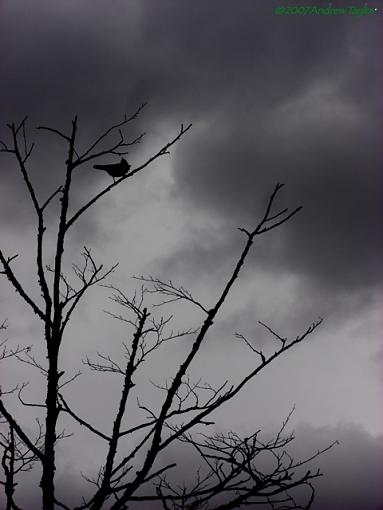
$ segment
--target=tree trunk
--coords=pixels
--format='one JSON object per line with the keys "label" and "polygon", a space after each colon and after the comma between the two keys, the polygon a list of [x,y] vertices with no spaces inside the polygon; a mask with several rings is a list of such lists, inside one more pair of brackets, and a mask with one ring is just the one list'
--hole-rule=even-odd
{"label": "tree trunk", "polygon": [[58,353],[56,347],[53,352],[49,352],[49,365],[46,404],[47,408],[46,419],[46,429],[44,447],[44,451],[43,472],[40,485],[42,489],[43,497],[43,510],[54,510],[55,491],[54,490],[55,462],[55,452],[56,430],[57,419],[59,412],[57,404],[58,378]]}

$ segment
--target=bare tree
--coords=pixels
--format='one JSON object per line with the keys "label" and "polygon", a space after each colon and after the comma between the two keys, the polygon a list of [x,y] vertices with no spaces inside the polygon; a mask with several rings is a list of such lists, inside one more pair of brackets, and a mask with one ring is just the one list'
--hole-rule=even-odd
{"label": "bare tree", "polygon": [[[233,386],[227,381],[218,387],[192,380],[188,371],[238,277],[252,245],[257,237],[280,226],[294,216],[300,209],[273,211],[274,204],[282,185],[277,183],[268,200],[263,216],[252,230],[238,229],[245,235],[245,242],[234,269],[216,300],[207,307],[182,286],[150,276],[137,278],[141,286],[132,296],[105,282],[116,266],[105,268],[96,262],[89,248],[84,248],[82,265],[72,265],[77,284],[73,284],[71,278],[63,270],[64,247],[70,229],[90,207],[124,181],[147,168],[153,161],[168,153],[191,127],[182,125],[177,135],[137,167],[131,168],[124,159],[112,169],[113,182],[73,212],[69,206],[72,183],[77,169],[108,154],[123,156],[144,137],[144,133],[128,141],[123,131],[142,112],[142,104],[134,114],[113,125],[82,151],[77,145],[77,116],[73,120],[70,134],[48,126],[37,127],[63,139],[67,146],[66,170],[63,182],[44,202],[39,199],[28,170],[28,165],[34,146],[28,142],[26,131],[26,117],[19,125],[9,124],[10,142],[1,141],[1,151],[15,156],[37,218],[36,261],[37,280],[41,293],[41,300],[33,299],[15,273],[12,262],[18,255],[9,255],[0,250],[1,272],[43,325],[47,365],[41,364],[30,352],[30,347],[7,350],[4,345],[2,359],[13,357],[38,369],[46,380],[45,403],[39,404],[27,403],[22,396],[23,385],[2,393],[0,400],[0,413],[9,433],[1,433],[2,463],[5,478],[2,482],[7,500],[7,510],[19,508],[15,502],[16,474],[39,462],[41,470],[42,510],[69,509],[65,503],[57,500],[55,493],[56,442],[65,435],[57,430],[58,416],[65,414],[87,429],[94,439],[107,443],[107,453],[96,479],[89,479],[95,486],[92,496],[77,506],[75,510],[126,509],[132,501],[158,501],[164,508],[196,509],[200,508],[229,509],[244,505],[266,503],[272,508],[310,508],[314,492],[311,480],[321,475],[319,471],[294,474],[321,452],[304,461],[294,461],[284,449],[294,437],[283,435],[288,419],[273,440],[264,442],[259,437],[259,431],[244,439],[233,432],[201,436],[200,428],[213,425],[212,414],[238,394],[248,382],[275,359],[308,337],[321,323],[321,318],[310,325],[304,333],[291,340],[282,337],[265,324],[261,323],[279,344],[273,355],[266,355],[240,333],[235,334],[260,358],[258,365]],[[76,411],[61,389],[76,378],[78,374],[64,381],[60,353],[69,321],[84,294],[94,285],[103,285],[111,289],[114,302],[128,311],[128,315],[110,313],[131,329],[131,344],[126,346],[126,363],[100,353],[97,362],[87,358],[85,362],[91,370],[121,375],[121,392],[110,435],[98,429]],[[141,423],[125,429],[123,422],[128,407],[135,405],[132,396],[135,378],[143,362],[164,344],[187,335],[191,336],[193,341],[183,361],[175,370],[170,383],[158,387],[164,395],[158,412],[137,401],[137,408],[146,415]],[[199,455],[206,469],[198,472],[196,483],[191,487],[178,488],[166,477],[176,463],[158,466],[160,454],[177,442],[190,445]],[[156,316],[154,307],[180,300],[186,301],[203,312],[205,318],[196,329],[181,331],[170,329],[171,316]],[[44,425],[38,424],[38,432],[33,438],[11,413],[3,398],[7,394],[17,394],[20,402],[29,408],[40,407],[44,413]],[[51,265],[44,265],[45,216],[48,205],[58,198],[60,203],[54,259]],[[298,504],[293,495],[294,488],[306,486],[311,490],[306,503]],[[271,471],[263,472],[256,460],[266,452],[275,460]],[[128,437],[135,446],[126,452],[122,441]],[[160,296],[160,302],[149,305],[147,301],[153,295]]]}

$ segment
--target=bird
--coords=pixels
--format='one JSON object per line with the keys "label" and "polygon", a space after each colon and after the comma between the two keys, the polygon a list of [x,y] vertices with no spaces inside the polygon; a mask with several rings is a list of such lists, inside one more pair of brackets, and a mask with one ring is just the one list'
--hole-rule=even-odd
{"label": "bird", "polygon": [[122,157],[120,162],[115,164],[95,165],[92,167],[98,170],[102,170],[106,172],[115,180],[115,178],[124,176],[129,170],[132,166],[123,158]]}

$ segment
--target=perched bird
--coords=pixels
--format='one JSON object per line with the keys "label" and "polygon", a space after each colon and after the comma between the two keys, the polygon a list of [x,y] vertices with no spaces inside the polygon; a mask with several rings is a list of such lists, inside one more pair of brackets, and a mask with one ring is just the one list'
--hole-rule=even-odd
{"label": "perched bird", "polygon": [[131,166],[124,158],[121,158],[121,160],[119,163],[115,164],[98,165],[94,165],[93,168],[107,172],[114,180],[118,177],[121,177],[126,174],[129,170]]}

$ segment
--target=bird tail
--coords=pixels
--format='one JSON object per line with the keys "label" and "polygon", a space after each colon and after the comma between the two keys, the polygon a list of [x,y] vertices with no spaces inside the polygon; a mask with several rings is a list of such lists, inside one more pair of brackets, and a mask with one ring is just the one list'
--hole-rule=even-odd
{"label": "bird tail", "polygon": [[93,165],[93,168],[100,170],[104,170],[104,172],[107,168],[107,166],[103,165]]}

